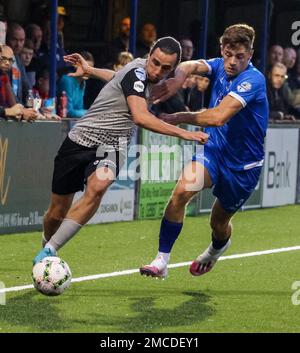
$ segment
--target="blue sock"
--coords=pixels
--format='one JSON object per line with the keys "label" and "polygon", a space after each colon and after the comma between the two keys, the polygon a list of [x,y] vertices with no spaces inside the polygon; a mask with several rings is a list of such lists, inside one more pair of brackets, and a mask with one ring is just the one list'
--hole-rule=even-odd
{"label": "blue sock", "polygon": [[183,224],[184,223],[180,223],[168,221],[164,216],[161,223],[161,225],[159,239],[159,251],[162,252],[166,253],[170,253],[173,246],[181,231]]}
{"label": "blue sock", "polygon": [[227,243],[230,237],[226,238],[228,239],[223,240],[219,240],[215,238],[213,232],[212,235],[212,245],[214,249],[218,250],[225,246]]}

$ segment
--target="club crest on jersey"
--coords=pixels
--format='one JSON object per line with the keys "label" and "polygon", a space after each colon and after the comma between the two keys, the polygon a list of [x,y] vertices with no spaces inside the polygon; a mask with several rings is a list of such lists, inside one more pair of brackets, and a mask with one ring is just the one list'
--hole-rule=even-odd
{"label": "club crest on jersey", "polygon": [[251,90],[252,86],[251,83],[245,82],[241,83],[240,86],[239,84],[237,88],[238,92],[245,92]]}
{"label": "club crest on jersey", "polygon": [[146,80],[146,73],[144,69],[142,68],[138,68],[134,70],[135,74],[139,80],[144,81]]}
{"label": "club crest on jersey", "polygon": [[134,87],[133,87],[135,91],[139,92],[139,93],[143,92],[145,88],[144,84],[140,81],[136,81],[134,84]]}

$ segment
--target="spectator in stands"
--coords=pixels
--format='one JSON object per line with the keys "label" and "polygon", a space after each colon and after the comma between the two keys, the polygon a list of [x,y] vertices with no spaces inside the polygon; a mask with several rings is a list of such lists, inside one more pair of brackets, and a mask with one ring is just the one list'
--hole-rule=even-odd
{"label": "spectator in stands", "polygon": [[185,61],[191,60],[193,56],[194,50],[194,46],[192,40],[187,37],[183,37],[179,39],[182,49],[182,62]]}
{"label": "spectator in stands", "polygon": [[67,14],[65,7],[61,6],[58,6],[57,10],[58,16],[57,24],[58,40],[60,43],[62,48],[64,48],[64,34],[63,32],[65,24],[65,21]]}
{"label": "spectator in stands", "polygon": [[38,58],[43,36],[43,33],[41,29],[37,24],[31,23],[26,28],[26,39],[32,40],[34,49],[33,57],[30,64],[26,69],[27,72],[36,72],[40,71],[42,67],[39,63],[39,59]]}
{"label": "spectator in stands", "polygon": [[120,52],[128,52],[129,48],[130,27],[130,17],[126,17],[121,20],[119,28],[119,35],[111,42],[110,47],[110,56],[109,61],[114,63],[117,59]]}
{"label": "spectator in stands", "polygon": [[151,23],[145,23],[142,27],[140,32],[139,35],[139,39],[137,43],[136,50],[136,57],[144,57],[148,54],[151,47],[154,42],[156,41],[157,37],[157,31],[155,25]]}
{"label": "spectator in stands", "polygon": [[[61,96],[62,92],[65,91],[68,99],[68,107],[67,105],[68,113],[68,117],[73,118],[79,118],[83,116],[86,112],[84,108],[83,100],[85,88],[85,82],[89,77],[75,77],[71,74],[67,75],[63,75],[59,81],[57,89],[58,93],[58,96]],[[83,58],[87,61],[90,66],[94,66],[94,59],[91,53],[87,52],[88,51],[84,51],[80,53]]]}
{"label": "spectator in stands", "polygon": [[35,85],[33,89],[34,94],[38,94],[42,100],[42,105],[43,107],[44,100],[49,98],[49,92],[50,88],[49,79],[50,75],[48,70],[45,66],[44,68],[37,72],[36,75],[36,81]]}
{"label": "spectator in stands", "polygon": [[276,44],[270,47],[268,57],[268,62],[269,68],[272,68],[277,62],[282,63],[283,59],[283,53],[284,53],[283,49],[280,45]]}
{"label": "spectator in stands", "polygon": [[298,52],[296,63],[293,69],[293,75],[290,75],[288,79],[289,87],[289,88],[291,92],[291,103],[294,110],[294,112],[297,118],[300,118],[300,49]]}
{"label": "spectator in stands", "polygon": [[[41,47],[38,53],[38,68],[42,68],[49,65],[50,59],[51,34],[50,25],[50,19],[45,19],[44,21],[43,32],[43,37]],[[57,72],[60,76],[64,74],[68,71],[68,66],[63,59],[63,56],[66,55],[60,36],[58,34],[56,53],[56,58]]]}
{"label": "spectator in stands", "polygon": [[11,82],[14,93],[17,99],[17,102],[21,103],[25,105],[28,91],[31,87],[26,74],[25,68],[21,60],[20,55],[23,49],[25,40],[25,32],[22,26],[16,23],[12,23],[8,25],[6,43],[12,48],[15,58],[15,60],[12,66],[12,71]]}
{"label": "spectator in stands", "polygon": [[0,67],[1,71],[9,75],[11,74],[11,72],[12,66],[15,60],[13,50],[7,45],[3,45],[1,48],[1,56]]}
{"label": "spectator in stands", "polygon": [[41,47],[43,35],[43,33],[40,26],[36,25],[38,24],[30,23],[26,28],[26,39],[28,39],[32,40],[34,47],[34,57],[37,57],[37,55]]}
{"label": "spectator in stands", "polygon": [[112,68],[114,71],[118,71],[121,69],[130,62],[134,59],[133,55],[129,52],[124,51],[119,53],[117,61],[113,64]]}
{"label": "spectator in stands", "polygon": [[297,56],[297,54],[294,48],[290,47],[288,47],[284,49],[283,54],[283,59],[282,63],[287,67],[288,73],[294,68],[296,62]]}
{"label": "spectator in stands", "polygon": [[290,112],[291,108],[288,101],[283,93],[283,87],[284,83],[287,78],[287,69],[285,65],[281,63],[277,62],[271,69],[268,76],[267,91],[269,103],[270,113],[270,119],[279,120],[295,120],[295,118]]}
{"label": "spectator in stands", "polygon": [[36,72],[30,69],[30,65],[32,61],[34,52],[34,45],[31,39],[26,39],[24,45],[24,46],[20,55],[21,59],[26,71],[27,78],[29,82],[31,87],[33,87],[35,83],[35,80]]}
{"label": "spectator in stands", "polygon": [[2,47],[0,47],[0,106],[6,107],[10,107],[16,104],[16,99],[12,90],[12,89],[9,78],[7,74],[9,70],[2,70],[2,67],[6,68],[10,66],[12,61],[13,61],[13,54],[11,50],[11,57],[6,57],[5,55],[6,53],[2,51]]}

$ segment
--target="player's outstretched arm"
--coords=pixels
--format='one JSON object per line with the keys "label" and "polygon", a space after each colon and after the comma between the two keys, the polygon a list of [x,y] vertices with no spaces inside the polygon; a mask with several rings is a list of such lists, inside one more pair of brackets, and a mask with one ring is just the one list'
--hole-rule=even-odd
{"label": "player's outstretched arm", "polygon": [[65,61],[73,65],[76,69],[75,73],[70,73],[69,76],[74,77],[79,77],[86,76],[96,78],[105,81],[109,81],[114,77],[115,73],[116,72],[112,70],[95,68],[89,65],[85,59],[79,54],[77,53],[76,53],[64,56],[64,61]]}
{"label": "player's outstretched arm", "polygon": [[204,127],[211,126],[222,126],[228,121],[244,107],[241,102],[233,97],[229,95],[223,98],[223,99],[218,106],[210,109],[204,109],[198,112],[180,112],[173,114],[162,114],[161,118],[166,122],[175,125],[182,123],[195,125]]}
{"label": "player's outstretched arm", "polygon": [[187,140],[196,141],[202,144],[206,143],[208,139],[208,135],[205,133],[200,131],[194,132],[187,131],[178,127],[169,124],[157,118],[148,111],[147,106],[146,100],[144,98],[133,95],[127,97],[127,101],[132,114],[133,120],[138,126],[142,127],[151,131],[167,135],[178,137]]}
{"label": "player's outstretched arm", "polygon": [[181,88],[187,77],[193,74],[206,74],[209,70],[208,66],[201,60],[197,61],[192,59],[191,61],[187,61],[182,63],[178,65],[177,70],[176,68],[174,77],[167,80],[153,87],[151,94],[151,98],[154,104],[165,101],[172,96]]}

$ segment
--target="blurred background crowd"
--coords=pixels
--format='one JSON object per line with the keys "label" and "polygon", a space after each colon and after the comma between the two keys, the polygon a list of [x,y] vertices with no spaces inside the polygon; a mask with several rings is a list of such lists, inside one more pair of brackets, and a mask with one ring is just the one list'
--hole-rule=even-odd
{"label": "blurred background crowd", "polygon": [[[117,71],[136,57],[146,57],[151,46],[159,36],[172,35],[180,41],[183,50],[182,61],[198,59],[201,42],[199,36],[201,24],[196,1],[140,1],[135,54],[129,51],[130,27],[130,1],[60,1],[57,11],[56,88],[56,99],[54,103],[49,95],[50,61],[50,0],[0,1],[0,105],[6,116],[21,116],[18,110],[27,108],[29,117],[35,114],[31,109],[39,112],[39,118],[81,118],[90,106],[105,83],[97,80],[67,76],[74,69],[62,60],[64,55],[75,51],[80,53],[91,65],[111,69]],[[287,1],[284,8],[280,1],[271,1],[272,9],[269,21],[268,55],[264,73],[266,77],[268,97],[270,106],[270,121],[297,121],[300,117],[300,48],[291,41],[290,25],[291,13],[295,16],[294,6],[300,9],[299,0]],[[227,24],[243,22],[253,25],[257,32],[256,48],[253,63],[260,68],[260,36],[263,20],[253,16],[255,8],[262,5],[263,1],[257,1],[257,4],[240,1],[216,1],[211,1],[210,11],[214,11],[215,15],[208,31],[206,58],[219,57],[218,37]],[[210,81],[208,77],[192,75],[186,81],[177,95],[165,102],[153,107],[153,111],[158,115],[163,112],[196,111],[208,106],[210,94]],[[226,11],[220,24],[215,25],[222,16],[222,3],[226,3]],[[146,15],[150,5],[152,9],[152,17]],[[237,11],[243,18],[236,16]]]}

